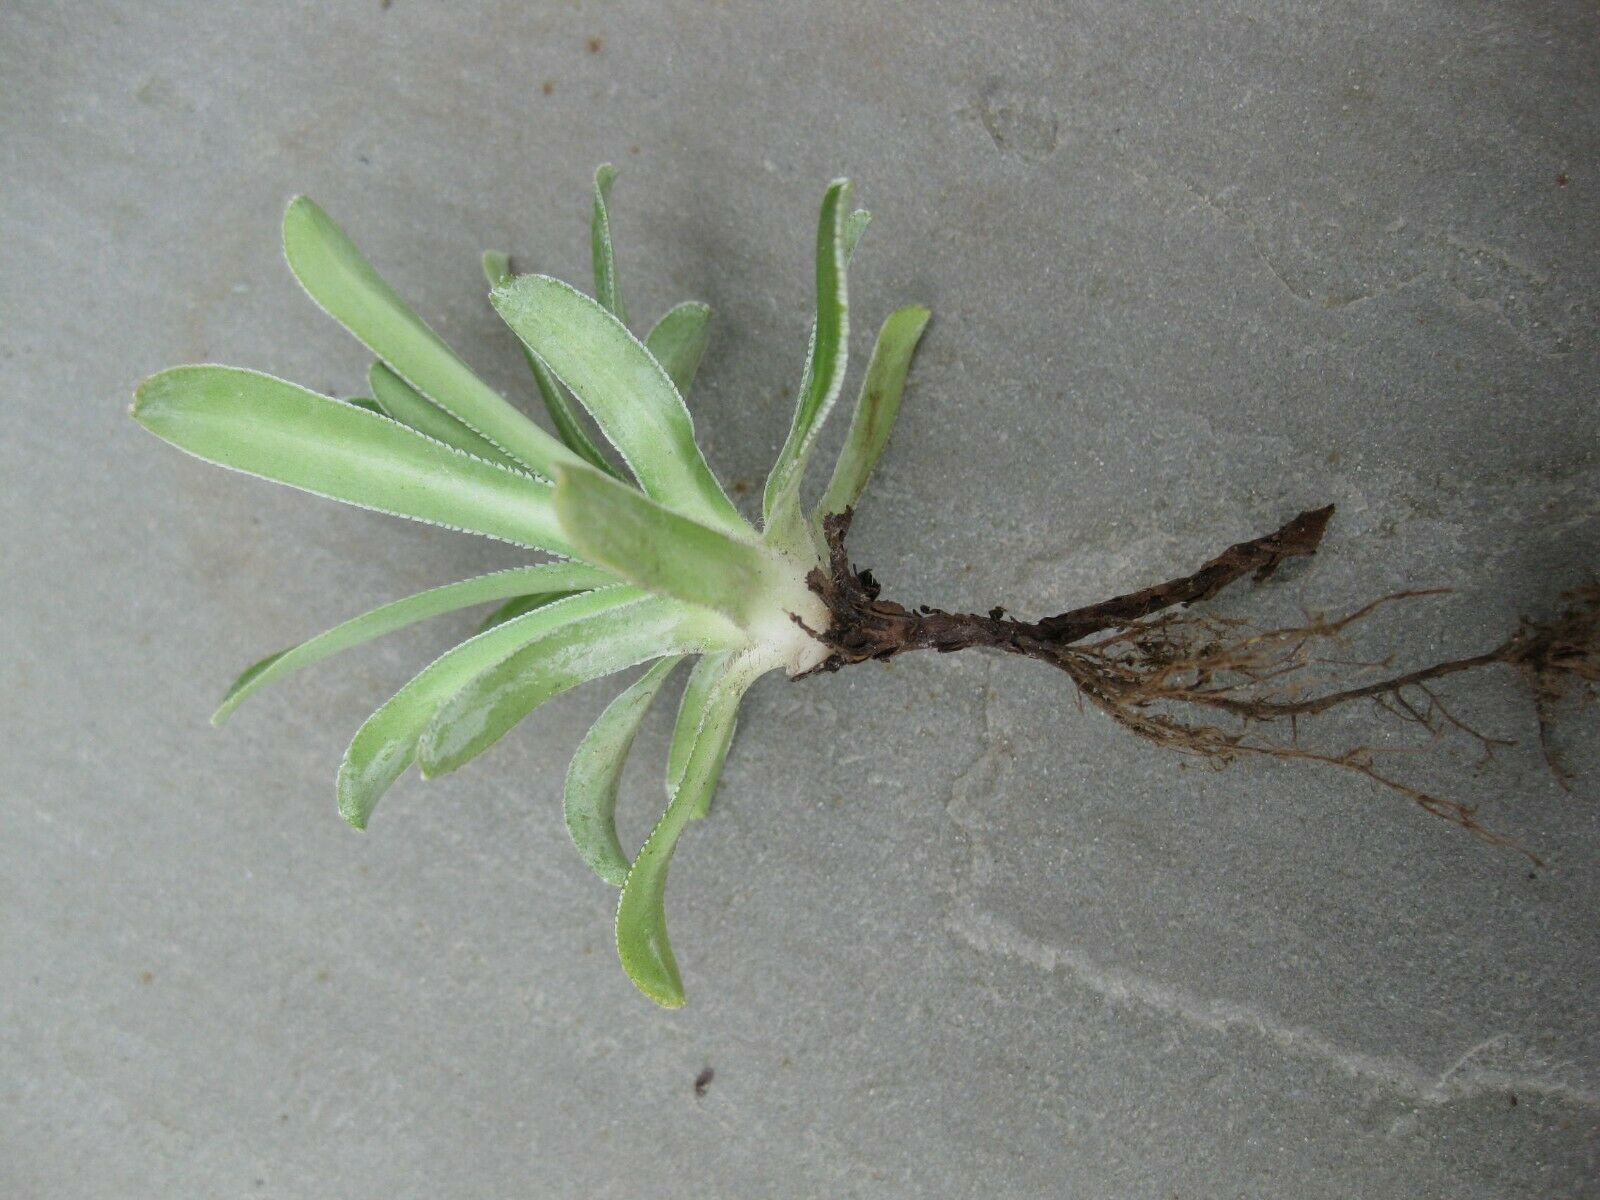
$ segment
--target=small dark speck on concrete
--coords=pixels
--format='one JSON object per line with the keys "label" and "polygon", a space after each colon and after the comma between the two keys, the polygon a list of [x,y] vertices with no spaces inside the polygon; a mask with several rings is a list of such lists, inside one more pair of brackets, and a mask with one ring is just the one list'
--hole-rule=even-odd
{"label": "small dark speck on concrete", "polygon": [[696,1076],[693,1086],[696,1098],[704,1097],[714,1078],[714,1069],[708,1065]]}
{"label": "small dark speck on concrete", "polygon": [[541,93],[547,96],[552,94],[555,86],[553,81],[547,80],[542,83],[541,88]]}
{"label": "small dark speck on concrete", "polygon": [[152,984],[154,980],[154,976],[153,972],[147,970],[142,972],[139,978],[140,983],[144,985],[148,985]]}
{"label": "small dark speck on concrete", "polygon": [[1562,188],[1567,187],[1570,181],[1568,176],[1564,173],[1557,175],[1555,181],[1557,186]]}
{"label": "small dark speck on concrete", "polygon": [[603,39],[597,36],[589,38],[586,43],[588,52],[592,54],[599,53],[603,47]]}
{"label": "small dark speck on concrete", "polygon": [[1508,1097],[1510,1107],[1517,1107],[1519,1102],[1517,1095],[1515,1093],[1511,1093]]}

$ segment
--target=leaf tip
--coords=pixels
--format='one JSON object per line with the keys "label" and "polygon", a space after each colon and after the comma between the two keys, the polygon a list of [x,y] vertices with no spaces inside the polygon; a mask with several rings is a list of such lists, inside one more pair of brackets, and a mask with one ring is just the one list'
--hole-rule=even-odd
{"label": "leaf tip", "polygon": [[484,251],[481,256],[482,269],[491,289],[497,289],[512,278],[510,259],[504,252],[494,251]]}
{"label": "leaf tip", "polygon": [[170,385],[174,377],[186,370],[182,366],[166,369],[148,377],[137,385],[132,402],[129,407],[129,414],[136,421],[148,428],[152,420],[162,414],[164,401],[170,399]]}
{"label": "leaf tip", "polygon": [[286,205],[282,222],[284,236],[286,243],[295,226],[301,223],[314,221],[319,218],[326,220],[326,213],[306,194],[296,194],[290,198]]}
{"label": "leaf tip", "polygon": [[338,811],[343,820],[352,828],[363,832],[367,827],[374,801],[357,789],[351,777],[350,759],[341,764],[336,785]]}

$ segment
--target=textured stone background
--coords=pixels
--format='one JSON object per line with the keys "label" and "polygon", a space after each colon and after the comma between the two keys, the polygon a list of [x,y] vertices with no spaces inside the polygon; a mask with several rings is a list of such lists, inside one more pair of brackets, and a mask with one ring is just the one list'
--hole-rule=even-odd
{"label": "textured stone background", "polygon": [[[360,388],[364,353],[298,293],[275,244],[285,197],[311,192],[495,386],[529,397],[515,345],[484,303],[476,253],[500,246],[540,269],[583,280],[589,174],[602,159],[622,166],[614,215],[632,308],[644,321],[689,295],[716,307],[715,340],[692,405],[719,473],[757,483],[779,444],[804,348],[813,209],[829,176],[851,173],[876,217],[854,275],[858,339],[899,301],[936,310],[894,442],[859,521],[854,551],[903,599],[1041,613],[1154,580],[1316,502],[1341,506],[1325,554],[1231,604],[1288,613],[1404,585],[1450,585],[1453,596],[1389,616],[1378,639],[1415,655],[1474,651],[1596,569],[1600,17],[1591,3],[624,3],[9,3],[0,9],[0,473],[0,723],[0,1192],[12,1197],[894,1197],[1571,1196],[1600,1194],[1600,820],[1593,716],[1563,728],[1578,794],[1563,795],[1537,759],[1527,707],[1503,679],[1449,690],[1464,712],[1522,742],[1484,770],[1417,767],[1549,858],[1537,873],[1355,780],[1282,767],[1188,770],[1077,710],[1062,682],[1031,666],[962,654],[754,691],[716,808],[678,855],[669,903],[691,1003],[677,1015],[651,1009],[618,970],[609,939],[612,899],[565,843],[557,802],[567,754],[610,690],[573,693],[459,777],[398,786],[364,838],[334,815],[332,772],[361,718],[471,621],[443,619],[296,678],[209,731],[209,709],[242,664],[382,600],[511,561],[504,548],[324,503],[197,464],[138,432],[124,414],[135,381],[183,360],[246,364],[340,393]],[[671,709],[661,705],[640,740],[624,807],[630,837],[652,820]]]}

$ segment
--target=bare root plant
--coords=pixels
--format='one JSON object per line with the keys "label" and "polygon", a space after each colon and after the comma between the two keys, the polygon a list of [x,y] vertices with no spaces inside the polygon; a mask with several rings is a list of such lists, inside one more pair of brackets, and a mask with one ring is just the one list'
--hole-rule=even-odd
{"label": "bare root plant", "polygon": [[[1501,742],[1460,720],[1434,687],[1445,676],[1496,665],[1511,667],[1532,687],[1547,761],[1565,783],[1547,731],[1556,708],[1600,682],[1600,585],[1575,593],[1566,612],[1546,625],[1529,621],[1489,652],[1405,672],[1339,657],[1347,633],[1385,606],[1428,593],[1398,592],[1338,618],[1310,613],[1294,627],[1268,628],[1190,609],[1233,582],[1317,550],[1333,508],[1307,511],[1268,536],[1234,545],[1187,576],[1035,622],[905,607],[882,599],[870,572],[852,570],[843,545],[853,511],[889,442],[913,355],[932,314],[916,303],[893,310],[879,328],[842,449],[820,500],[804,502],[804,483],[823,423],[841,395],[849,359],[848,269],[868,221],[843,178],[828,185],[817,222],[813,327],[788,433],[761,493],[760,516],[742,511],[708,466],[687,402],[708,339],[709,307],[685,300],[636,332],[619,286],[609,210],[613,168],[598,169],[590,202],[593,297],[545,274],[517,274],[503,252],[482,256],[492,305],[518,340],[554,432],[535,422],[477,375],[407,306],[331,217],[305,196],[291,201],[282,221],[285,260],[308,294],[373,353],[366,396],[331,397],[249,369],[200,364],[164,370],[138,386],[132,414],[146,429],[200,459],[332,499],[520,546],[529,562],[401,597],[250,665],[227,692],[212,720],[221,722],[252,694],[308,666],[424,619],[491,605],[477,632],[429,663],[357,729],[336,774],[337,807],[349,824],[365,829],[380,799],[414,765],[425,779],[455,771],[482,754],[546,702],[572,688],[649,664],[604,710],[576,750],[563,784],[563,818],[577,850],[596,875],[619,891],[615,934],[620,963],[644,994],[670,1008],[685,1002],[682,981],[666,927],[667,876],[680,836],[709,811],[745,694],[759,677],[778,670],[792,678],[914,650],[986,647],[1039,660],[1068,673],[1084,700],[1142,738],[1219,766],[1250,756],[1314,762],[1359,774],[1497,845],[1511,842],[1480,824],[1472,807],[1408,784],[1390,766],[1396,750],[1301,734],[1310,718],[1363,703],[1426,731],[1434,744],[1459,734],[1491,754]],[[643,845],[624,846],[614,819],[621,777],[636,734],[669,675],[690,660],[665,769],[666,806]]]}

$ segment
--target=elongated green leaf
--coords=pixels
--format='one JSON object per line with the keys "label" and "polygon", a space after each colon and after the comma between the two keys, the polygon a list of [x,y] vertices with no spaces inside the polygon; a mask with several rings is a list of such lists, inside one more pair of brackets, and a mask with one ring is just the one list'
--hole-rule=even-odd
{"label": "elongated green leaf", "polygon": [[687,397],[708,342],[710,309],[707,305],[697,302],[685,302],[677,305],[664,314],[646,336],[645,348],[661,363],[681,396]]}
{"label": "elongated green leaf", "polygon": [[615,821],[615,809],[620,779],[632,744],[652,701],[673,669],[682,661],[680,655],[659,660],[605,709],[577,748],[568,770],[564,791],[564,813],[567,829],[581,855],[599,877],[619,888],[624,882],[631,864],[620,844]]}
{"label": "elongated green leaf", "polygon": [[557,593],[521,595],[514,597],[492,611],[481,623],[476,632],[480,633],[530,612],[538,608],[565,598],[576,592],[555,592]]}
{"label": "elongated green leaf", "polygon": [[488,748],[543,702],[577,685],[660,656],[723,650],[747,640],[732,624],[716,614],[665,597],[651,596],[622,608],[610,610],[554,630],[479,674],[437,711],[418,745],[417,760],[425,778],[455,770]]}
{"label": "elongated green leaf", "polygon": [[312,299],[419,392],[530,469],[549,477],[556,465],[573,460],[573,454],[490,388],[399,298],[345,234],[319,207],[303,195],[292,200],[285,214],[283,228],[284,249],[291,269]]}
{"label": "elongated green leaf", "polygon": [[[672,512],[632,489],[584,467],[558,471],[555,510],[572,545],[579,548],[579,556],[649,590],[723,613],[747,629],[785,603],[786,589],[804,586],[790,579],[783,561],[756,541],[731,535]],[[788,600],[788,611],[800,611],[803,600]]]}
{"label": "elongated green leaf", "polygon": [[612,242],[608,205],[610,191],[617,172],[611,164],[603,164],[597,169],[594,179],[594,192],[591,225],[591,252],[595,286],[595,298],[625,326],[630,322],[621,294]]}
{"label": "elongated green leaf", "polygon": [[139,385],[132,415],[150,431],[195,456],[216,464],[363,507],[568,555],[571,547],[553,519],[549,485],[528,476],[484,462],[430,439],[394,421],[258,372],[229,367],[189,366],[163,371]]}
{"label": "elongated green leaf", "polygon": [[585,592],[543,607],[470,638],[434,660],[370,717],[357,732],[347,750],[338,775],[338,801],[341,814],[353,827],[364,828],[379,799],[415,759],[419,739],[440,707],[476,676],[521,649],[569,623],[579,623],[611,610],[636,603],[643,596],[636,588],[613,586]]}
{"label": "elongated green leaf", "polygon": [[[542,400],[562,442],[573,452],[604,472],[616,478],[622,477],[589,435],[562,386],[519,338],[518,345],[533,375]],[[494,252],[484,252],[483,269],[491,288],[502,286],[512,279],[510,260],[506,255]]]}
{"label": "elongated green leaf", "polygon": [[[737,657],[736,651],[715,655],[706,655],[698,660],[682,696],[669,750],[666,789],[669,801],[677,792],[682,782],[707,713],[720,704],[719,693],[728,686],[728,673]],[[696,819],[705,818],[715,791],[719,768],[702,789],[700,801],[690,815]],[[729,735],[730,744],[734,732],[730,726]]]}
{"label": "elongated green leaf", "polygon": [[682,694],[671,740],[665,777],[665,791],[668,801],[675,795],[682,780],[695,739],[715,683],[725,674],[729,663],[736,655],[736,651],[717,655],[705,655],[696,661]]}
{"label": "elongated green leaf", "polygon": [[819,517],[839,513],[855,505],[889,439],[897,415],[912,356],[931,314],[928,309],[917,304],[896,309],[886,320],[879,333],[862,386],[847,438],[817,512]]}
{"label": "elongated green leaf", "polygon": [[493,463],[519,470],[523,469],[521,464],[495,447],[492,443],[422,396],[379,360],[369,368],[369,382],[379,408],[385,415],[429,437]]}
{"label": "elongated green leaf", "polygon": [[738,706],[746,689],[765,668],[751,656],[740,656],[724,662],[722,674],[708,696],[692,746],[686,756],[681,780],[663,815],[636,858],[623,886],[616,919],[616,944],[624,968],[642,992],[664,1007],[677,1008],[685,1001],[680,973],[667,935],[664,902],[668,870],[679,836],[695,814],[702,811],[719,775],[731,741]]}
{"label": "elongated green leaf", "polygon": [[771,526],[781,506],[798,504],[798,489],[815,436],[838,394],[845,374],[848,346],[845,221],[850,183],[842,178],[831,183],[822,204],[816,241],[816,275],[817,309],[811,345],[791,429],[764,489],[763,514]]}
{"label": "elongated green leaf", "polygon": [[694,440],[693,424],[682,399],[664,369],[616,318],[592,300],[559,281],[544,276],[524,275],[495,290],[492,299],[498,311],[533,353],[574,393],[621,455],[648,495],[670,508],[723,528],[742,529],[746,526],[712,474]]}
{"label": "elongated green leaf", "polygon": [[527,599],[536,592],[540,600],[615,583],[615,578],[602,570],[584,564],[560,563],[514,568],[441,586],[381,606],[332,628],[299,645],[266,657],[241,673],[210,720],[218,726],[247,696],[284,676],[340,652],[433,616],[512,596]]}

